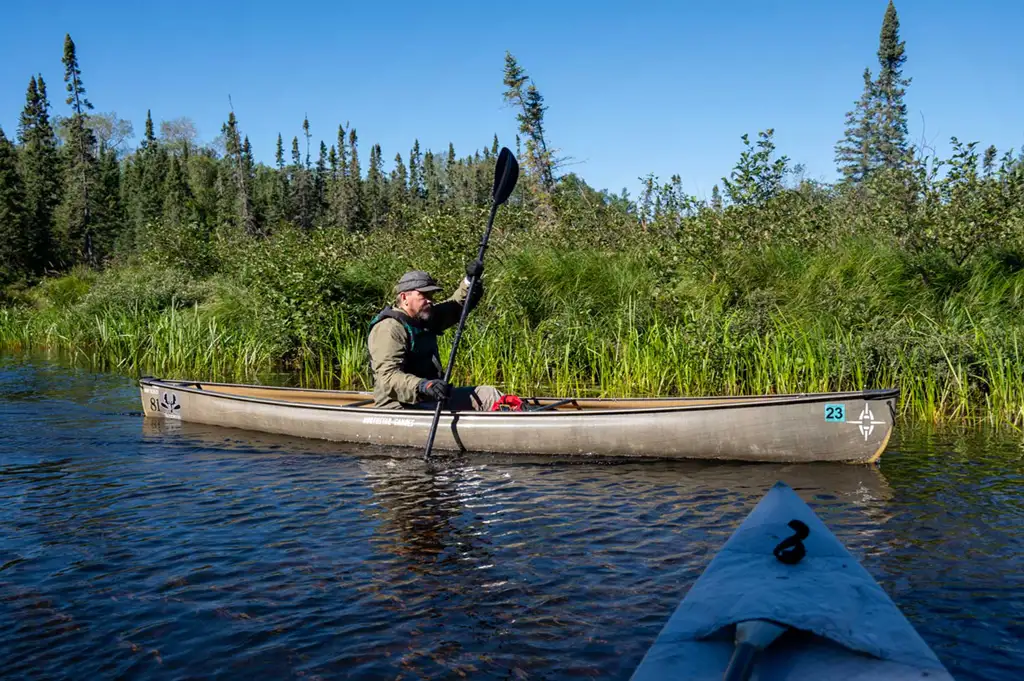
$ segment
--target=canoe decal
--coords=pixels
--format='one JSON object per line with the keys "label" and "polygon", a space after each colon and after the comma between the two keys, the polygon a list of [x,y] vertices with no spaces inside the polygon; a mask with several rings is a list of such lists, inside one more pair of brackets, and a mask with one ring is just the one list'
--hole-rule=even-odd
{"label": "canoe decal", "polygon": [[367,416],[362,419],[363,424],[383,425],[394,426],[400,426],[411,427],[416,425],[416,420],[405,418],[382,417],[372,416]]}
{"label": "canoe decal", "polygon": [[864,408],[861,413],[859,419],[846,422],[852,424],[857,424],[860,431],[863,434],[865,442],[873,431],[876,425],[885,425],[884,421],[875,420],[874,416],[867,403],[865,402]]}
{"label": "canoe decal", "polygon": [[175,394],[171,393],[163,393],[159,402],[159,411],[167,416],[171,418],[180,418],[180,410],[181,406]]}
{"label": "canoe decal", "polygon": [[826,404],[824,412],[825,414],[825,421],[832,422],[842,423],[846,421],[845,409],[845,405],[841,404]]}

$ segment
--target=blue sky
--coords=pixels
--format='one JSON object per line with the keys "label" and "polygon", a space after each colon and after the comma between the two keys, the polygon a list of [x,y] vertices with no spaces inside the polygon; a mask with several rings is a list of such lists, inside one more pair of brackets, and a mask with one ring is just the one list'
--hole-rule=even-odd
{"label": "blue sky", "polygon": [[[843,117],[860,93],[863,67],[877,71],[876,48],[886,0],[828,1],[615,2],[314,2],[303,3],[219,2],[133,3],[117,0],[90,3],[48,1],[7,5],[0,31],[0,126],[13,137],[29,76],[41,72],[48,83],[54,113],[65,113],[61,58],[65,32],[75,40],[87,93],[97,110],[132,120],[139,138],[148,107],[157,121],[186,115],[194,120],[204,141],[215,137],[229,110],[228,95],[259,160],[271,161],[278,131],[289,141],[308,114],[314,140],[334,141],[339,122],[356,125],[364,162],[372,143],[379,142],[389,163],[397,151],[406,157],[415,137],[425,149],[445,150],[450,140],[460,155],[488,144],[494,134],[511,147],[516,133],[515,114],[502,101],[502,69],[506,49],[515,55],[546,99],[549,142],[572,160],[567,167],[598,189],[637,191],[638,177],[653,172],[664,180],[678,172],[687,191],[705,197],[739,157],[742,134],[774,127],[779,152],[806,166],[808,177],[834,180],[833,146],[843,131]],[[912,138],[946,151],[950,136],[1018,150],[1024,143],[1024,50],[1020,46],[1024,4],[1018,0],[974,0],[970,3],[900,0],[896,4],[908,53],[905,74],[913,78],[907,97]]]}

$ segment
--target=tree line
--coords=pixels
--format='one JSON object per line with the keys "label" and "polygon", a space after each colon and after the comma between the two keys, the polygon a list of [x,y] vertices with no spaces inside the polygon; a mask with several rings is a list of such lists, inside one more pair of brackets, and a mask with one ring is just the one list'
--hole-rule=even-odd
{"label": "tree line", "polygon": [[[487,206],[498,135],[471,154],[459,156],[452,145],[439,154],[414,142],[406,154],[396,154],[388,172],[380,144],[371,144],[364,166],[356,127],[339,124],[335,140],[314,142],[308,118],[290,142],[278,134],[273,165],[256,162],[240,121],[231,110],[215,143],[200,145],[189,119],[165,120],[158,129],[148,111],[142,138],[134,150],[122,149],[131,125],[114,117],[93,113],[72,39],[66,35],[63,55],[66,115],[53,117],[47,86],[40,74],[29,78],[25,104],[13,140],[0,129],[0,285],[36,280],[80,266],[99,268],[124,255],[174,247],[201,259],[204,244],[230,233],[260,240],[284,229],[361,231],[400,228],[427,214]],[[938,160],[909,143],[905,94],[911,80],[902,73],[907,59],[894,3],[888,2],[879,37],[877,74],[864,69],[862,94],[846,117],[845,132],[834,148],[839,181],[828,185],[803,179],[800,167],[776,152],[771,129],[760,131],[755,142],[743,134],[744,148],[734,168],[707,200],[686,194],[677,175],[665,183],[649,174],[638,197],[595,190],[574,173],[560,174],[562,160],[546,135],[544,97],[513,55],[505,53],[503,98],[516,112],[519,129],[513,144],[525,172],[511,203],[528,212],[538,229],[585,225],[598,231],[612,224],[640,233],[659,232],[679,241],[693,258],[706,262],[727,245],[782,238],[810,246],[841,224],[854,231],[868,225],[916,252],[937,249],[962,264],[983,246],[1020,238],[1024,216],[1024,155],[952,140],[953,157]]]}

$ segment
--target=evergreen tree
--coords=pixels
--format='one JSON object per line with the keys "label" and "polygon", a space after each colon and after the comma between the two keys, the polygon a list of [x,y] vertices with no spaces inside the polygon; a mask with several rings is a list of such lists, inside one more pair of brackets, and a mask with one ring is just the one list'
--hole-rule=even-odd
{"label": "evergreen tree", "polygon": [[861,97],[855,104],[855,108],[846,114],[846,125],[844,138],[835,147],[835,159],[839,171],[847,182],[860,182],[866,179],[873,167],[873,151],[876,145],[875,134],[875,121],[876,105],[875,84],[871,76],[870,69],[865,68],[863,75],[864,86]]}
{"label": "evergreen tree", "polygon": [[312,225],[312,182],[308,172],[304,165],[297,136],[292,140],[292,164],[290,168],[290,174],[291,202],[293,211],[291,218],[294,224],[307,231]]}
{"label": "evergreen tree", "polygon": [[274,175],[270,197],[266,213],[268,222],[275,229],[290,220],[291,211],[291,204],[289,195],[290,189],[284,156],[282,135],[278,133],[275,151],[275,162],[277,171]]}
{"label": "evergreen tree", "polygon": [[229,199],[228,203],[234,208],[229,219],[236,222],[247,234],[254,235],[258,233],[258,226],[253,209],[250,178],[251,166],[248,162],[247,156],[245,152],[238,128],[237,120],[233,111],[229,115],[228,121],[221,127],[225,140],[226,159],[228,164],[231,184],[234,188],[233,192],[225,186],[223,190],[225,198]]}
{"label": "evergreen tree", "polygon": [[899,38],[899,21],[894,5],[890,0],[883,19],[877,55],[880,67],[878,77],[872,81],[870,69],[865,69],[863,91],[853,110],[847,113],[844,137],[835,147],[835,160],[839,171],[847,182],[860,182],[876,170],[881,168],[893,170],[905,167],[910,153],[907,137],[907,111],[904,96],[911,79],[903,78],[902,67],[906,60],[905,45]]}
{"label": "evergreen tree", "polygon": [[876,86],[877,104],[877,162],[884,168],[892,169],[904,167],[908,159],[907,124],[907,109],[904,99],[906,88],[912,80],[903,77],[902,69],[906,59],[904,42],[899,40],[899,20],[892,0],[890,0],[885,13],[881,30],[878,57],[880,68]]}
{"label": "evergreen tree", "polygon": [[384,226],[387,215],[387,194],[384,175],[382,169],[381,148],[379,144],[374,144],[371,148],[368,167],[365,196],[368,225],[371,229],[376,229]]}
{"label": "evergreen tree", "polygon": [[339,125],[338,132],[337,146],[339,175],[341,177],[347,177],[349,172],[348,161],[348,156],[346,142],[346,131],[344,126]]}
{"label": "evergreen tree", "polygon": [[39,275],[52,263],[52,234],[54,227],[54,214],[60,198],[60,162],[57,139],[49,119],[49,104],[47,99],[45,82],[41,77],[31,77],[26,97],[26,104],[20,118],[18,132],[21,148],[19,168],[24,187],[26,220],[25,230],[30,257],[27,266],[31,273]]}
{"label": "evergreen tree", "polygon": [[14,147],[0,128],[0,287],[19,279],[24,273],[30,260],[30,245],[26,228],[25,192],[17,168],[17,159]]}
{"label": "evergreen tree", "polygon": [[65,154],[62,200],[56,215],[56,229],[60,235],[60,254],[65,264],[84,262],[95,267],[98,263],[93,244],[93,232],[92,217],[95,186],[97,179],[97,160],[95,156],[96,139],[87,123],[87,116],[85,112],[93,108],[86,95],[77,58],[75,45],[70,36],[65,36],[63,60],[67,95],[66,103],[72,107],[72,115],[68,121],[68,137],[64,148]]}
{"label": "evergreen tree", "polygon": [[395,165],[392,171],[388,185],[389,192],[388,197],[390,213],[394,213],[408,206],[408,182],[407,171],[400,153],[397,153],[394,160]]}
{"label": "evergreen tree", "polygon": [[428,150],[424,153],[423,166],[425,203],[432,209],[436,209],[442,205],[444,198],[444,192],[441,169],[438,161],[432,151]]}
{"label": "evergreen tree", "polygon": [[[125,235],[125,218],[120,198],[121,194],[121,171],[116,150],[101,143],[98,150],[97,173],[94,195],[93,220],[94,247],[97,260],[101,261],[114,252],[116,246]],[[159,214],[154,220],[159,220]]]}
{"label": "evergreen tree", "polygon": [[170,229],[179,228],[192,218],[191,211],[191,192],[181,165],[177,157],[172,156],[169,163],[164,190],[163,223]]}
{"label": "evergreen tree", "polygon": [[[505,101],[518,108],[517,119],[519,123],[519,130],[525,137],[525,153],[522,164],[526,173],[525,184],[535,199],[541,220],[549,224],[554,221],[554,213],[551,195],[554,189],[554,161],[544,133],[544,116],[546,109],[543,103],[543,98],[533,83],[527,85],[528,77],[512,55],[506,51],[504,78],[506,89],[504,93]],[[517,134],[517,157],[519,139]]]}
{"label": "evergreen tree", "polygon": [[409,162],[409,193],[413,203],[418,204],[423,198],[425,194],[422,161],[420,145],[417,138],[410,153]]}
{"label": "evergreen tree", "polygon": [[315,167],[314,178],[314,188],[315,204],[313,214],[313,219],[314,223],[318,222],[326,204],[326,195],[328,179],[329,180],[327,167],[328,161],[328,152],[325,144],[321,139],[318,159]]}
{"label": "evergreen tree", "polygon": [[150,111],[147,111],[144,138],[140,145],[140,150],[136,157],[138,187],[134,187],[137,195],[135,203],[136,210],[135,223],[137,233],[148,230],[157,229],[164,212],[164,191],[168,166],[168,155],[156,138]]}
{"label": "evergreen tree", "polygon": [[348,159],[347,172],[341,183],[338,211],[339,217],[339,224],[349,231],[364,229],[366,222],[362,194],[362,178],[358,152],[358,138],[356,130],[353,128],[348,131]]}

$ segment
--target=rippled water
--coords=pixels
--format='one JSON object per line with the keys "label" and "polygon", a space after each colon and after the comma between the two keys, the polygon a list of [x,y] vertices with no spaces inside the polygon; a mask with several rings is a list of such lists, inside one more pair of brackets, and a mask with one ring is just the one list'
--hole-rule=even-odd
{"label": "rippled water", "polygon": [[627,679],[679,601],[730,533],[776,479],[791,484],[880,582],[957,679],[1020,679],[1023,670],[1022,441],[1009,435],[898,432],[880,467],[744,465],[657,462],[603,463],[470,456],[425,463],[408,452],[336,445],[202,426],[145,422],[139,412],[138,393],[130,379],[8,357],[0,362],[0,655],[5,678],[137,678],[580,679]]}

